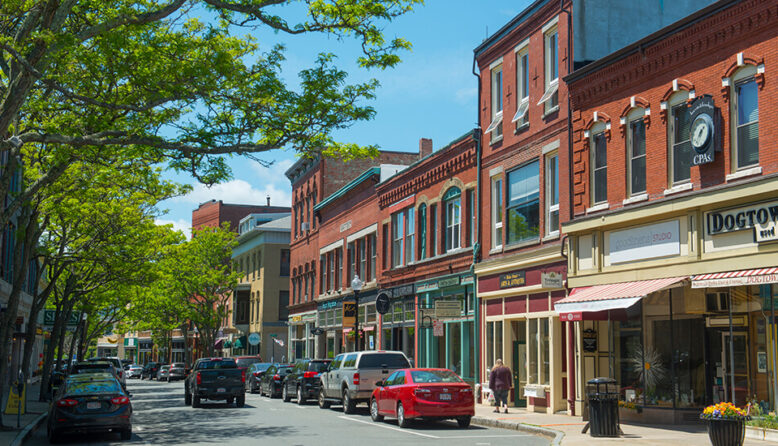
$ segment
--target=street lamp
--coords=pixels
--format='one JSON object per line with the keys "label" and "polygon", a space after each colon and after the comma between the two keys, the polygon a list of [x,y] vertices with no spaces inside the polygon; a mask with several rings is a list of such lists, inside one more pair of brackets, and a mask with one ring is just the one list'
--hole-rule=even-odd
{"label": "street lamp", "polygon": [[359,351],[360,349],[359,319],[359,291],[362,289],[363,283],[359,276],[355,274],[355,275],[351,282],[351,287],[354,292],[354,297],[356,304],[356,309],[355,328],[354,326],[355,334],[355,351]]}

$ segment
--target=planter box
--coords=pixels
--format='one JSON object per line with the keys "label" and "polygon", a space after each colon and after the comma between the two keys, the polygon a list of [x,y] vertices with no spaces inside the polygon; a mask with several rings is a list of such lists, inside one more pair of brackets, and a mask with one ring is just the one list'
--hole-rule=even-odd
{"label": "planter box", "polygon": [[746,438],[772,442],[778,443],[778,430],[760,427],[752,426],[746,426]]}
{"label": "planter box", "polygon": [[745,438],[745,433],[746,429],[745,420],[723,419],[708,419],[707,422],[709,437],[713,446],[742,446]]}

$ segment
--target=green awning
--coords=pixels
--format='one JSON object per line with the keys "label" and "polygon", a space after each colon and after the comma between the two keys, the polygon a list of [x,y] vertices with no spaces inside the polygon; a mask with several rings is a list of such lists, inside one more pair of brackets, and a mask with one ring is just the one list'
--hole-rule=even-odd
{"label": "green awning", "polygon": [[225,341],[223,347],[224,348],[231,348],[232,344],[230,341]]}
{"label": "green awning", "polygon": [[246,343],[245,336],[243,336],[233,341],[233,348],[236,349],[241,349],[243,348],[245,343]]}

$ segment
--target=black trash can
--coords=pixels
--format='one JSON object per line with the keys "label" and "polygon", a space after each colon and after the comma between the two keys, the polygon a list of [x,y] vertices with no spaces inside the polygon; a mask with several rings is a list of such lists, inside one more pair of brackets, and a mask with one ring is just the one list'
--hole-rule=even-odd
{"label": "black trash can", "polygon": [[589,432],[592,437],[619,437],[619,423],[618,402],[619,394],[616,380],[612,378],[599,377],[588,381],[587,390],[587,397],[589,405]]}

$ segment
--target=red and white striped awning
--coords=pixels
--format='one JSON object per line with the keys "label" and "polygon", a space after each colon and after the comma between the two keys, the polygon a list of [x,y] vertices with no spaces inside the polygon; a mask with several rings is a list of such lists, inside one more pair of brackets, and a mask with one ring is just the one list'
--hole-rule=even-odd
{"label": "red and white striped awning", "polygon": [[671,287],[686,279],[686,277],[676,277],[629,282],[575,288],[568,297],[555,302],[555,311],[560,314],[560,319],[565,321],[582,320],[582,313],[597,312],[609,310],[630,308],[648,294]]}
{"label": "red and white striped awning", "polygon": [[765,268],[725,272],[697,275],[692,277],[692,288],[702,288],[723,287],[766,284],[778,283],[778,267]]}

